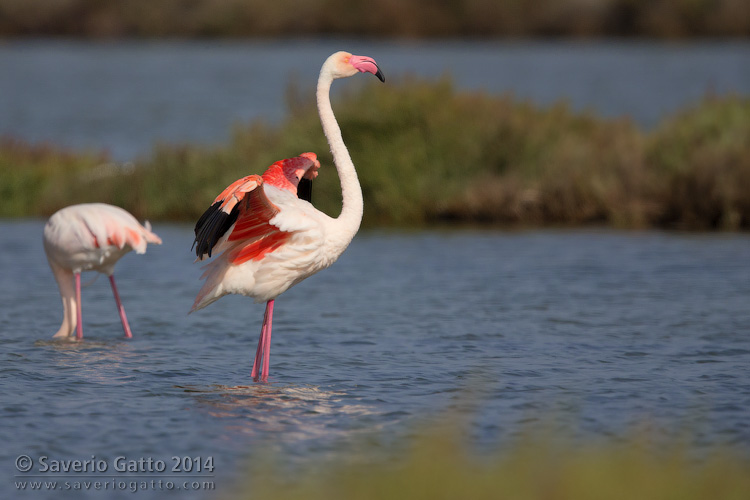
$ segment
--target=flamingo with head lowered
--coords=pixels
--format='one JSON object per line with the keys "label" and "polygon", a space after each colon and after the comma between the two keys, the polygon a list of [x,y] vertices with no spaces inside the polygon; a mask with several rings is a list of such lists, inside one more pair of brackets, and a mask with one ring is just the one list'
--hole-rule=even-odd
{"label": "flamingo with head lowered", "polygon": [[44,248],[51,268],[58,284],[63,304],[63,322],[54,338],[71,338],[75,330],[77,340],[82,340],[81,291],[81,272],[92,270],[108,275],[126,338],[132,338],[132,333],[120,299],[114,277],[114,266],[119,259],[132,250],[139,254],[145,253],[148,243],[161,244],[161,239],[150,230],[150,224],[141,225],[130,213],[118,207],[101,203],[90,203],[69,206],[58,211],[51,216],[44,228]]}
{"label": "flamingo with head lowered", "polygon": [[330,88],[334,79],[349,77],[361,72],[372,73],[384,82],[382,73],[372,58],[339,51],[329,57],[322,66],[317,85],[317,104],[322,127],[329,144],[341,183],[343,203],[339,218],[332,218],[314,208],[309,201],[298,198],[299,181],[316,178],[320,164],[313,152],[276,162],[262,175],[250,175],[238,180],[225,189],[196,223],[194,246],[199,261],[218,253],[222,253],[206,266],[202,277],[205,281],[190,312],[203,308],[227,294],[239,294],[254,298],[256,302],[266,302],[264,318],[251,374],[253,380],[266,382],[268,378],[274,302],[277,297],[292,286],[335,262],[352,240],[359,228],[363,213],[363,198],[356,171],[343,139],[330,102]]}

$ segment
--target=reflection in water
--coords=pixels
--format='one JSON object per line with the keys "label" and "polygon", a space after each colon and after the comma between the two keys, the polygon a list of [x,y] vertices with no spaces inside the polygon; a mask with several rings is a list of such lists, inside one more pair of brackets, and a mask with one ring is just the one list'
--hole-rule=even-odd
{"label": "reflection in water", "polygon": [[35,342],[33,346],[43,348],[50,348],[57,354],[51,358],[54,368],[61,371],[70,370],[75,370],[75,375],[79,382],[115,384],[125,384],[134,380],[134,372],[138,372],[129,368],[129,364],[136,363],[142,354],[133,350],[127,341],[121,340],[94,340],[85,338],[81,341],[72,338],[68,339],[40,340]]}
{"label": "reflection in water", "polygon": [[[258,384],[249,386],[232,386],[214,385],[206,387],[180,386],[175,387],[195,395],[196,400],[212,417],[231,420],[224,429],[231,435],[261,436],[271,435],[288,445],[319,438],[329,440],[380,431],[387,423],[374,421],[379,412],[375,406],[356,402],[349,402],[346,393],[312,386]],[[365,426],[345,424],[355,419],[360,421],[368,417],[373,417],[372,425]]]}

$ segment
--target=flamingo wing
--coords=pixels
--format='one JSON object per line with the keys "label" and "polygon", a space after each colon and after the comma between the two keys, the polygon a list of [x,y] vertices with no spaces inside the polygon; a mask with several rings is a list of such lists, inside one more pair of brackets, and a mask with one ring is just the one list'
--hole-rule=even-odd
{"label": "flamingo wing", "polygon": [[95,269],[113,257],[112,264],[131,248],[140,254],[145,252],[148,243],[161,244],[160,238],[150,230],[150,224],[141,225],[133,216],[119,207],[98,203],[74,205],[61,209],[50,217],[44,229],[45,247],[55,261],[71,269]]}
{"label": "flamingo wing", "polygon": [[[201,260],[207,256],[210,257],[217,246],[221,246],[220,240],[227,241],[234,232],[236,224],[242,212],[242,219],[269,219],[278,212],[278,208],[265,197],[265,193],[261,187],[264,181],[260,175],[250,175],[236,181],[229,186],[215,199],[213,204],[205,211],[196,224],[194,246],[197,257]],[[247,209],[254,209],[259,212],[255,214],[247,212]],[[252,204],[248,203],[251,198],[258,198]],[[240,203],[245,199],[249,200],[244,205]],[[239,229],[243,229],[247,224],[243,223]]]}
{"label": "flamingo wing", "polygon": [[84,209],[78,211],[79,221],[89,230],[94,248],[116,247],[121,250],[127,245],[140,254],[145,254],[147,243],[161,244],[161,239],[152,231],[148,221],[143,226],[130,214],[121,208],[104,204],[86,204],[80,206]]}
{"label": "flamingo wing", "polygon": [[234,243],[228,258],[232,264],[238,265],[251,260],[259,260],[285,243],[291,236],[293,232],[280,229],[275,217],[280,213],[280,209],[268,198],[262,183],[255,189],[247,194],[238,204],[239,213],[232,232],[228,235],[227,242]]}
{"label": "flamingo wing", "polygon": [[304,175],[315,176],[320,165],[314,153],[304,153],[300,156],[275,162],[262,176],[250,175],[236,181],[226,188],[200,218],[195,227],[194,247],[199,261],[211,256],[214,251],[227,249],[227,244],[232,243],[232,254],[228,256],[233,264],[240,264],[252,259],[258,259],[282,245],[289,237],[295,228],[281,220],[275,219],[282,209],[269,199],[264,186],[289,192],[298,195],[298,184]]}

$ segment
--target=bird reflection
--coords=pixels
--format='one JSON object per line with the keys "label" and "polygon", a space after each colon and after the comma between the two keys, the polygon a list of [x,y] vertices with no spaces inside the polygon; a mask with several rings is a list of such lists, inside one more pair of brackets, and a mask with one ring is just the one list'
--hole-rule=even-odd
{"label": "bird reflection", "polygon": [[89,338],[85,343],[73,341],[66,339],[39,340],[34,343],[35,347],[50,348],[56,352],[52,362],[54,367],[59,370],[74,370],[77,380],[101,384],[126,384],[135,379],[134,370],[138,369],[142,354],[132,349],[131,345],[120,340],[97,340]]}
{"label": "bird reflection", "polygon": [[197,401],[213,417],[230,419],[226,429],[233,434],[256,435],[278,433],[287,442],[323,437],[334,437],[378,430],[385,424],[375,424],[377,419],[373,418],[372,425],[362,425],[362,419],[377,414],[375,407],[357,402],[349,402],[347,394],[341,391],[327,390],[312,386],[276,385],[233,386],[213,385],[208,387],[182,386],[177,387],[189,393],[194,393]]}

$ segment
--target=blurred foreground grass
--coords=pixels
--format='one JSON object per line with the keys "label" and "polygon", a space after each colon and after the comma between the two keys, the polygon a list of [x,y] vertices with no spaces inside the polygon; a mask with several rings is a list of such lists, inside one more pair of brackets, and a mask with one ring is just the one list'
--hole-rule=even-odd
{"label": "blurred foreground grass", "polygon": [[[370,86],[339,96],[333,105],[360,177],[365,198],[365,224],[415,226],[439,223],[482,223],[528,226],[592,224],[634,228],[647,227],[738,230],[750,228],[750,99],[745,97],[708,98],[668,118],[653,131],[644,132],[627,119],[608,119],[573,111],[563,102],[544,108],[506,96],[456,91],[449,80],[434,82],[407,80],[395,84]],[[102,201],[122,206],[140,218],[156,220],[195,220],[225,186],[241,176],[261,172],[274,161],[309,151],[317,152],[323,166],[313,192],[315,206],[335,217],[340,209],[340,190],[334,166],[318,120],[310,88],[303,93],[290,87],[288,119],[275,126],[260,121],[236,128],[226,143],[216,148],[191,145],[157,145],[150,155],[125,168],[109,163],[104,153],[60,151],[50,145],[33,145],[6,138],[0,144],[0,216],[48,215],[62,206],[87,201]]]}
{"label": "blurred foreground grass", "polygon": [[745,500],[750,492],[750,460],[726,450],[710,452],[698,458],[679,445],[658,448],[638,438],[625,442],[595,445],[567,444],[536,438],[525,440],[491,456],[473,456],[452,432],[422,434],[404,455],[372,463],[323,462],[295,474],[288,474],[266,462],[251,466],[245,480],[227,498],[239,499],[272,498],[276,500],[297,499],[315,500],[322,499],[371,500],[388,499],[431,500],[448,499],[497,500],[634,500]]}

